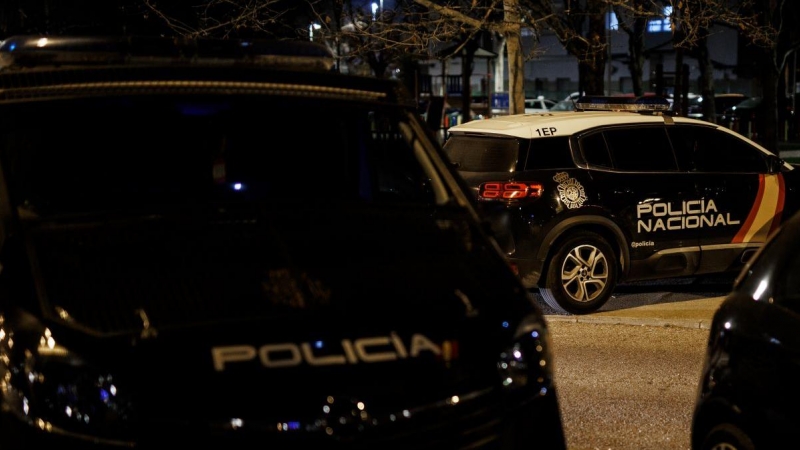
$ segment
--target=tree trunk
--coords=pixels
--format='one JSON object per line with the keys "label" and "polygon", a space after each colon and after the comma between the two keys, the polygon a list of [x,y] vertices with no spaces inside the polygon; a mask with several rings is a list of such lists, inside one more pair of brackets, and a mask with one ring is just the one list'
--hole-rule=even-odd
{"label": "tree trunk", "polygon": [[509,81],[509,114],[520,114],[524,113],[524,102],[525,98],[524,83],[524,64],[523,49],[521,41],[521,18],[518,11],[519,5],[519,0],[504,0],[504,13],[506,24],[503,32],[505,38],[508,57]]}
{"label": "tree trunk", "polygon": [[587,9],[589,24],[587,38],[589,45],[579,63],[579,72],[581,88],[588,95],[605,95],[604,77],[608,53],[606,49],[607,41],[605,22],[605,15],[608,10],[602,0],[590,0]]}
{"label": "tree trunk", "polygon": [[504,36],[500,36],[495,41],[493,51],[498,55],[494,69],[494,87],[493,92],[504,92],[506,89],[504,83],[507,66],[505,54],[506,54],[506,40]]}
{"label": "tree trunk", "polygon": [[373,52],[367,54],[366,60],[376,78],[386,78],[386,71],[389,65],[383,54],[377,52]]}
{"label": "tree trunk", "polygon": [[[752,128],[758,133],[755,137],[764,147],[778,155],[778,109],[784,105],[778,105],[777,99],[779,95],[783,96],[783,92],[778,92],[778,76],[773,58],[773,50],[771,49],[763,52],[763,62],[759,65],[761,73],[762,86],[763,118],[757,118]],[[763,131],[759,130],[756,125],[759,120],[763,120]]]}
{"label": "tree trunk", "polygon": [[470,39],[464,47],[462,52],[463,56],[461,59],[462,63],[461,88],[461,93],[462,105],[461,109],[462,113],[462,123],[465,123],[471,120],[472,115],[471,108],[471,80],[474,64],[474,56],[478,48],[478,42],[474,39]]}
{"label": "tree trunk", "polygon": [[714,84],[713,67],[707,45],[707,33],[704,32],[698,40],[697,51],[697,56],[700,74],[700,93],[703,99],[702,105],[703,115],[704,119],[711,122],[716,123],[716,114]]}
{"label": "tree trunk", "polygon": [[644,51],[645,45],[644,40],[647,18],[637,18],[634,20],[633,31],[629,36],[628,45],[630,61],[629,64],[629,69],[632,80],[632,87],[635,95],[640,96],[644,94],[643,75],[642,75],[644,64]]}
{"label": "tree trunk", "polygon": [[683,105],[686,100],[683,97],[684,86],[683,85],[684,51],[682,47],[678,47],[675,51],[675,69],[673,95],[673,105],[672,110],[678,114],[683,115]]}
{"label": "tree trunk", "polygon": [[604,95],[604,72],[599,72],[589,62],[583,61],[579,61],[579,75],[580,83],[579,91],[587,95]]}

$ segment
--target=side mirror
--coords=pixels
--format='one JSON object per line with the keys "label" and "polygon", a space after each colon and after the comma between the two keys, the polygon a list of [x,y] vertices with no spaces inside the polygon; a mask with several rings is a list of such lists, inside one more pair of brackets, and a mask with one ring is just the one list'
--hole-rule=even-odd
{"label": "side mirror", "polygon": [[779,157],[775,155],[770,155],[767,160],[768,170],[769,173],[778,173],[782,171],[785,163],[785,161]]}

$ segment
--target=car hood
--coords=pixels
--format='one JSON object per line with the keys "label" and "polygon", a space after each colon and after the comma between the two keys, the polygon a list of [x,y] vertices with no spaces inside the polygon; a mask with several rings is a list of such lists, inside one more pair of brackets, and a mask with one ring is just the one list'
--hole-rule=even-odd
{"label": "car hood", "polygon": [[[478,399],[499,382],[496,365],[485,363],[497,358],[524,317],[541,318],[539,310],[522,291],[510,270],[497,270],[496,251],[476,237],[478,232],[465,224],[461,211],[409,210],[405,211],[313,210],[248,210],[199,216],[162,214],[91,221],[40,223],[27,228],[25,235],[39,299],[50,313],[42,323],[51,339],[90,364],[116,374],[117,390],[137,399],[138,411],[154,423],[203,417],[208,426],[230,427],[240,417],[272,430],[279,424],[294,429],[337,423],[346,429],[362,427],[377,420],[386,422],[444,405],[458,397]],[[417,220],[420,213],[438,220]]]}
{"label": "car hood", "polygon": [[[56,317],[68,317],[70,322],[104,335],[142,330],[144,321],[159,329],[205,322],[277,317],[288,314],[321,314],[428,309],[439,311],[431,299],[457,298],[456,290],[494,296],[492,285],[508,281],[507,292],[516,288],[497,260],[502,259],[460,208],[314,208],[247,208],[210,213],[152,214],[107,218],[38,222],[25,227],[26,253],[36,280],[39,298]],[[494,277],[500,278],[485,285],[480,283]]]}

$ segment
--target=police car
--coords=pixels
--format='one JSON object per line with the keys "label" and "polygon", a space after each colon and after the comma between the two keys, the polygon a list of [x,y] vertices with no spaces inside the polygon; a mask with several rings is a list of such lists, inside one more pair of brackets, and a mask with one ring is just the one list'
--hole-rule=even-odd
{"label": "police car", "polygon": [[537,287],[547,303],[562,313],[583,314],[596,311],[608,301],[618,282],[730,272],[737,272],[787,216],[798,209],[798,169],[759,145],[727,128],[703,121],[670,115],[668,102],[658,98],[581,97],[571,112],[514,115],[470,122],[450,128],[445,151],[496,226],[501,247],[527,287]]}
{"label": "police car", "polygon": [[[217,40],[148,37],[11,36],[0,47],[0,290],[0,448],[140,449],[185,448],[266,449],[481,449],[566,448],[555,383],[550,334],[541,308],[513,271],[475,209],[476,203],[417,113],[417,104],[399,82],[333,72],[334,57],[324,44],[231,39]],[[326,119],[313,124],[303,119],[311,109]]]}

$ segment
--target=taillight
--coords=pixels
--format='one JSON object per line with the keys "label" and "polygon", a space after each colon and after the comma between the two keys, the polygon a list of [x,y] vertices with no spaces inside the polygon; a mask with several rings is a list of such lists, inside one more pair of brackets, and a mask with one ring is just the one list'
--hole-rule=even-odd
{"label": "taillight", "polygon": [[487,182],[480,185],[479,192],[479,198],[486,200],[512,200],[530,198],[538,198],[542,196],[543,188],[542,184],[538,183],[508,182]]}

